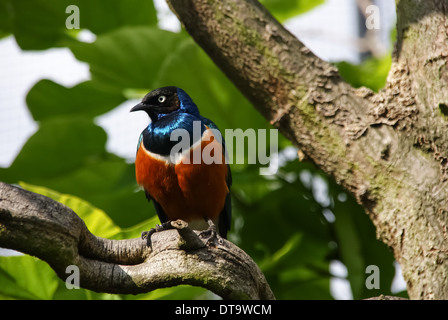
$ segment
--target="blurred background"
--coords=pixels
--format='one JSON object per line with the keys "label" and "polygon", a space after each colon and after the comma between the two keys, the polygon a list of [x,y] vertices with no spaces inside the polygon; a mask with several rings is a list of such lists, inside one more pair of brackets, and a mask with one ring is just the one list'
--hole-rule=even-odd
{"label": "blurred background", "polygon": [[[138,136],[149,121],[144,115],[128,112],[146,92],[161,86],[176,85],[187,91],[197,103],[203,115],[212,119],[222,129],[270,129],[269,125],[233,86],[185,32],[163,0],[100,1],[90,4],[86,1],[26,0],[20,1],[0,0],[0,154],[0,180],[13,183],[70,204],[85,220],[93,212],[111,228],[101,231],[94,222],[87,227],[98,235],[117,239],[135,236],[157,222],[154,211],[135,184],[133,166]],[[358,299],[384,294],[406,295],[400,270],[388,248],[376,239],[374,226],[357,203],[328,177],[310,163],[298,161],[296,149],[284,138],[280,137],[279,145],[280,171],[273,177],[260,177],[257,165],[232,165],[234,184],[232,192],[234,223],[229,238],[253,257],[265,274],[278,299]],[[354,86],[366,86],[376,91],[383,88],[390,65],[395,21],[395,2],[386,0],[290,0],[263,0],[263,5],[318,56],[335,64],[344,78]],[[69,291],[43,262],[8,250],[0,250],[0,298],[80,299],[136,299],[209,298],[214,296],[205,290],[188,286],[164,289],[144,295],[133,296],[96,294],[82,289]],[[378,265],[381,271],[380,290],[368,290],[365,285],[367,265]],[[65,29],[66,7],[75,3],[80,9],[80,30]],[[375,5],[379,13],[379,29],[366,29],[366,7]],[[42,277],[46,291],[17,280],[25,274],[29,277]],[[34,275],[31,269],[40,271]]]}

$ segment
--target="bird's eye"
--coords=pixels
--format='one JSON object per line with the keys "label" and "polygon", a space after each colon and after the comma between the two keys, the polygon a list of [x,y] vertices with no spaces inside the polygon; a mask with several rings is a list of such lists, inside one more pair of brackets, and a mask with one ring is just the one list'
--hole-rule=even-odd
{"label": "bird's eye", "polygon": [[161,103],[165,102],[166,100],[166,96],[161,95],[161,96],[158,97],[158,102]]}

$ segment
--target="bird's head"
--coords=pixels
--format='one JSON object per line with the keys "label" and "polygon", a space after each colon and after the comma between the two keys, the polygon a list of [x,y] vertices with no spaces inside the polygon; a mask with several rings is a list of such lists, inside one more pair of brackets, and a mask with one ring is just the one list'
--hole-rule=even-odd
{"label": "bird's head", "polygon": [[200,115],[197,107],[187,93],[181,89],[174,86],[169,86],[156,89],[146,94],[142,101],[131,109],[130,112],[141,110],[147,113],[153,122],[158,120],[163,117],[175,112],[180,113],[189,113],[195,115]]}

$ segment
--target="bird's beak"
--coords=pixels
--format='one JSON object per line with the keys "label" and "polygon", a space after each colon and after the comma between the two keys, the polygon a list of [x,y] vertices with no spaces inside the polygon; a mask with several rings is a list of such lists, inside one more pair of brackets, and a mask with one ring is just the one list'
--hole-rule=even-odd
{"label": "bird's beak", "polygon": [[132,112],[141,110],[145,111],[147,107],[147,106],[142,103],[140,103],[136,105],[129,111]]}

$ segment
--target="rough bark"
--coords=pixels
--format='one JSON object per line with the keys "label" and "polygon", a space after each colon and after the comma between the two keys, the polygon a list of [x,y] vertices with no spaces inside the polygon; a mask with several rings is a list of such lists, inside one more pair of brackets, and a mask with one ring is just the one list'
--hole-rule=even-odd
{"label": "rough bark", "polygon": [[90,233],[83,221],[69,208],[49,198],[0,182],[0,247],[14,249],[37,257],[47,262],[64,281],[67,277],[66,268],[70,265],[76,265],[80,270],[80,287],[100,292],[134,294],[148,292],[155,289],[184,284],[205,287],[225,299],[275,299],[273,294],[263,275],[251,258],[235,245],[223,239],[222,243],[207,244],[196,232],[188,228],[186,223],[179,220],[172,223],[173,229],[153,234],[150,245],[140,238],[127,240],[110,240],[97,237]]}
{"label": "rough bark", "polygon": [[447,70],[448,42],[447,3],[443,0],[396,0],[398,18],[397,29],[398,39],[393,59],[393,65],[385,88],[377,94],[366,88],[355,89],[342,80],[334,66],[318,58],[278,22],[255,0],[234,0],[218,1],[196,0],[167,0],[172,9],[195,40],[260,112],[320,168],[329,174],[347,190],[353,194],[369,215],[376,227],[378,237],[390,247],[402,268],[410,298],[418,299],[448,299],[448,243],[447,239],[448,211],[447,185],[448,181],[448,133],[447,129],[448,111]]}

